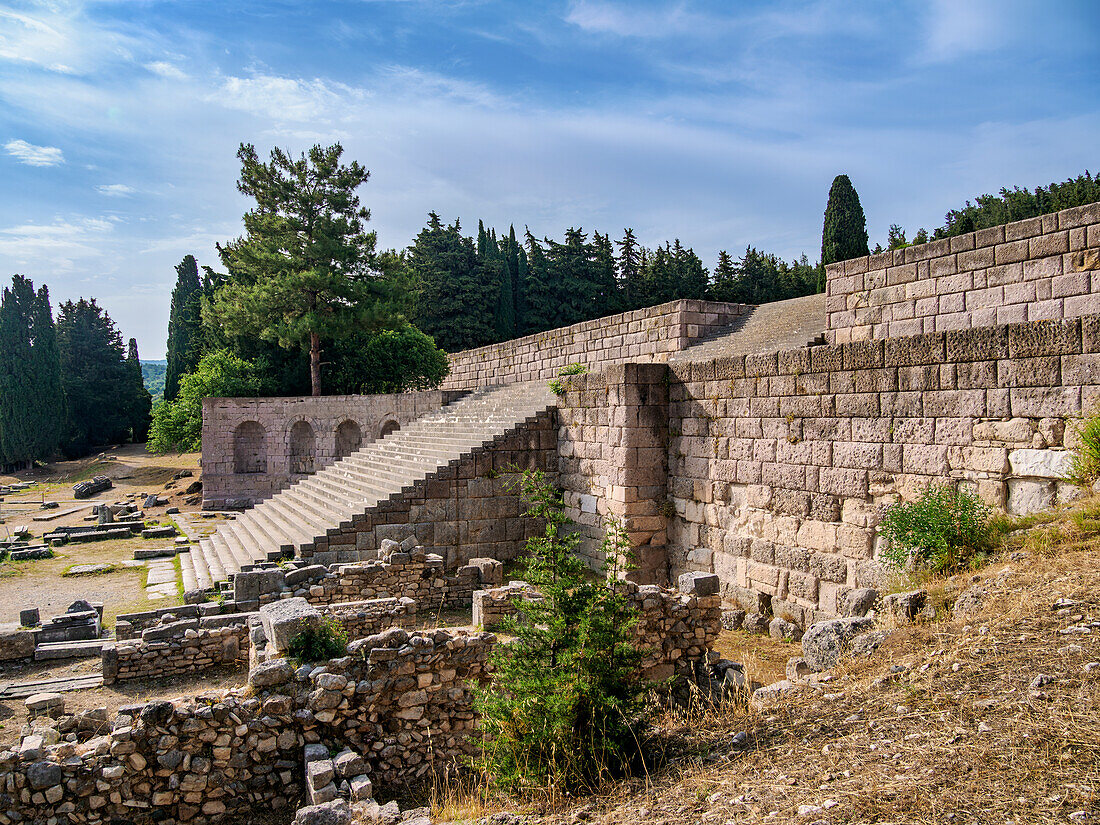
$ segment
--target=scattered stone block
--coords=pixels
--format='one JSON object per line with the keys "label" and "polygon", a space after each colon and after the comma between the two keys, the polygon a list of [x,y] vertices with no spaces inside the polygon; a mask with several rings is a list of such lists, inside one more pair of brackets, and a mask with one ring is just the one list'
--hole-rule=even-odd
{"label": "scattered stone block", "polygon": [[64,697],[60,694],[49,692],[35,693],[24,700],[24,705],[31,720],[43,716],[53,719],[57,719],[64,715],[65,707]]}
{"label": "scattered stone block", "polygon": [[914,621],[923,609],[927,599],[927,593],[923,590],[916,590],[907,592],[887,594],[882,601],[884,612],[892,617],[900,624],[905,624]]}
{"label": "scattered stone block", "polygon": [[20,625],[23,627],[37,627],[40,623],[40,613],[38,608],[31,608],[20,611]]}
{"label": "scattered stone block", "polygon": [[841,613],[846,617],[861,617],[866,615],[874,606],[878,599],[878,592],[872,588],[858,588],[850,591],[844,595],[841,607]]}
{"label": "scattered stone block", "polygon": [[847,651],[856,636],[872,629],[874,624],[872,620],[864,617],[845,617],[816,623],[808,629],[802,639],[803,655],[808,665],[816,672],[828,669],[834,665],[842,654]]}
{"label": "scattered stone block", "polygon": [[713,596],[719,594],[720,582],[718,576],[714,574],[695,572],[681,574],[678,580],[678,588],[682,593],[700,596]]}

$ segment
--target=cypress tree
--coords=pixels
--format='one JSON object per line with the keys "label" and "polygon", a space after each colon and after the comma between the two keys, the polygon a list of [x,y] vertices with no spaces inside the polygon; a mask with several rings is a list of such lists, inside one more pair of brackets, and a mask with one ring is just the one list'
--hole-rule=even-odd
{"label": "cypress tree", "polygon": [[164,397],[166,401],[174,400],[178,393],[180,377],[194,369],[199,357],[198,346],[201,335],[200,303],[204,288],[200,281],[196,259],[189,253],[176,268],[177,280],[172,295],[168,332]]}
{"label": "cypress tree", "polygon": [[718,263],[714,272],[714,277],[710,292],[711,299],[726,302],[742,302],[742,297],[738,288],[737,277],[737,272],[732,258],[726,250],[719,251]]}
{"label": "cypress tree", "polygon": [[593,238],[592,266],[594,293],[594,304],[591,317],[599,317],[621,311],[621,304],[617,281],[614,248],[609,236],[595,232]]}
{"label": "cypress tree", "polygon": [[556,296],[553,286],[549,260],[542,245],[528,229],[524,235],[527,249],[527,276],[524,289],[527,309],[526,315],[527,319],[524,332],[528,334],[554,328],[554,319],[557,315],[555,302]]}
{"label": "cypress tree", "polygon": [[134,443],[144,443],[147,439],[151,416],[151,396],[144,384],[136,339],[130,338],[128,344],[128,351],[126,365],[129,375],[129,384],[127,392],[127,403],[129,414],[129,421],[132,439]]}
{"label": "cypress tree", "polygon": [[35,457],[35,432],[38,422],[38,415],[33,403],[34,382],[31,334],[36,298],[32,282],[22,276],[14,275],[11,288],[4,289],[0,306],[0,463],[27,466]]}
{"label": "cypress tree", "polygon": [[869,250],[865,216],[857,194],[847,175],[838,175],[834,180],[830,189],[828,201],[824,216],[822,239],[821,266],[849,259],[869,255]]}
{"label": "cypress tree", "polygon": [[520,335],[524,329],[526,308],[525,304],[524,289],[527,265],[526,256],[522,247],[518,244],[515,232],[514,225],[511,225],[506,243],[506,263],[512,284],[514,331],[514,335]]}
{"label": "cypress tree", "polygon": [[47,458],[57,451],[63,434],[65,417],[65,400],[62,382],[61,366],[57,335],[51,308],[48,288],[44,285],[37,291],[34,315],[32,319],[32,356],[34,381],[33,404],[37,417],[35,458]]}
{"label": "cypress tree", "polygon": [[516,333],[515,310],[512,276],[494,230],[485,237],[485,251],[479,263],[482,271],[482,277],[486,284],[496,284],[496,292],[493,320],[496,341],[503,341],[513,339]]}

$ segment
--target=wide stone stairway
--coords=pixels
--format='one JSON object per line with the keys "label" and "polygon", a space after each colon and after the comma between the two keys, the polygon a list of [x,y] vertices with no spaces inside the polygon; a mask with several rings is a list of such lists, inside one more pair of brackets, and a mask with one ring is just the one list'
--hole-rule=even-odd
{"label": "wide stone stairway", "polygon": [[225,524],[191,551],[180,556],[184,590],[209,590],[246,566],[298,553],[331,530],[335,530],[389,498],[398,497],[415,483],[465,456],[484,449],[535,420],[536,416],[555,406],[556,398],[543,381],[484,388],[421,418],[309,476]]}
{"label": "wide stone stairway", "polygon": [[675,362],[708,360],[721,357],[775,352],[825,343],[824,294],[816,294],[808,296],[763,304],[753,308],[728,327],[718,330],[684,350],[671,356],[670,361]]}

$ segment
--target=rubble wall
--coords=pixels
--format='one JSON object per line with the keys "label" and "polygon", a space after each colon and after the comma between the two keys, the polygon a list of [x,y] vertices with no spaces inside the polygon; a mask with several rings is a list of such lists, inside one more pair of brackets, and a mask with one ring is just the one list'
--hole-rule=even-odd
{"label": "rubble wall", "polygon": [[554,379],[562,368],[574,363],[584,364],[593,372],[621,362],[666,361],[671,354],[681,351],[705,336],[734,322],[749,309],[746,305],[683,299],[655,306],[591,320],[484,347],[464,351],[450,355],[451,369],[442,386],[444,390],[472,390],[481,386]]}
{"label": "rubble wall", "polygon": [[1096,314],[1100,300],[1100,202],[984,230],[838,263],[826,267],[826,334],[831,344],[1040,320],[1056,320]]}

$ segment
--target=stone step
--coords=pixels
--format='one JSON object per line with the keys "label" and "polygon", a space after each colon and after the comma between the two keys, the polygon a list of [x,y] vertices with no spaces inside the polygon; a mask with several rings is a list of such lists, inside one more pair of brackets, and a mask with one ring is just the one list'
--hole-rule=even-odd
{"label": "stone step", "polygon": [[181,570],[181,575],[184,592],[200,589],[200,585],[196,576],[193,558],[192,554],[201,552],[200,548],[193,548],[189,551],[179,554]]}
{"label": "stone step", "polygon": [[181,561],[186,589],[191,581],[207,590],[249,564],[312,548],[318,539],[349,525],[381,502],[404,493],[458,461],[481,450],[528,423],[557,402],[554,394],[541,382],[483,388],[410,423],[316,473],[299,480],[285,490],[243,514],[192,549],[188,562]]}

